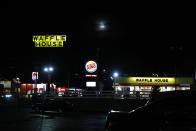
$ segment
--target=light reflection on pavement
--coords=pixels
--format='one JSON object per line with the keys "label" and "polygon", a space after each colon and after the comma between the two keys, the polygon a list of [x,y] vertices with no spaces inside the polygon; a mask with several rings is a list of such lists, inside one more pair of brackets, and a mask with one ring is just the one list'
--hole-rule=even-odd
{"label": "light reflection on pavement", "polygon": [[[71,130],[71,131],[75,130],[80,131],[102,131],[104,130],[104,126],[106,114],[94,113],[80,112],[74,112],[63,114],[59,114],[50,112],[50,113],[47,112],[43,114],[45,115],[40,115],[40,118],[38,119],[37,120],[40,121],[39,126],[37,129],[42,131],[67,130]],[[34,121],[36,121],[35,120],[31,120]]]}
{"label": "light reflection on pavement", "polygon": [[[106,116],[107,115],[103,113],[87,112],[68,112],[64,114],[62,114],[55,112],[45,112],[44,114],[32,112],[33,111],[29,108],[27,109],[20,109],[20,111],[12,109],[12,113],[7,116],[1,117],[1,121],[0,128],[7,131],[11,130],[30,131],[103,131],[104,129],[104,125]],[[5,112],[4,110],[4,114],[6,114]],[[6,118],[5,120],[2,118]]]}

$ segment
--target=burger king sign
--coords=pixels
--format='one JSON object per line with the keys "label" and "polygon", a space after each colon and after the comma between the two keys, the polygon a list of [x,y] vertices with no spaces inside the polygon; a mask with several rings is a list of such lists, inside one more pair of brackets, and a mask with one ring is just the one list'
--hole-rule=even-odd
{"label": "burger king sign", "polygon": [[96,62],[92,61],[88,61],[85,66],[85,68],[87,72],[92,73],[96,71],[97,70],[97,66]]}

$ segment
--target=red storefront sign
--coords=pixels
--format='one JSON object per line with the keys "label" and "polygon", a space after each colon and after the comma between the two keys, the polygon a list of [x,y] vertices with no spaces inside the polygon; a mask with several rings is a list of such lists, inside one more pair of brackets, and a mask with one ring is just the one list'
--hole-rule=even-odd
{"label": "red storefront sign", "polygon": [[33,90],[33,84],[21,84],[21,92],[25,93],[26,92],[29,90]]}
{"label": "red storefront sign", "polygon": [[57,87],[57,92],[65,92],[66,90],[66,88],[64,87]]}
{"label": "red storefront sign", "polygon": [[97,74],[85,74],[85,77],[97,77]]}

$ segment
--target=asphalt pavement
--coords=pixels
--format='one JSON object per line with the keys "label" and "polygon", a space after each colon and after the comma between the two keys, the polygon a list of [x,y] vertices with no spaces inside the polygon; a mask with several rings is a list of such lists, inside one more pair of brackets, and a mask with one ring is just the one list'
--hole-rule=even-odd
{"label": "asphalt pavement", "polygon": [[0,116],[1,114],[0,123],[0,130],[4,131],[12,131],[16,130],[23,131],[102,131],[104,130],[104,126],[106,115],[105,113],[95,112],[75,111],[67,112],[63,114],[56,112],[44,112],[43,114],[32,111],[30,107],[18,107],[17,105],[11,104],[10,105],[6,105],[0,106]]}
{"label": "asphalt pavement", "polygon": [[[142,100],[129,100],[101,99],[70,99],[70,102],[74,103],[75,107],[73,111],[69,111],[65,113],[51,112],[47,111],[42,114],[37,112],[35,112],[31,109],[31,105],[30,104],[24,105],[26,104],[17,104],[17,101],[13,102],[7,102],[3,104],[0,104],[0,130],[3,131],[12,131],[16,130],[23,131],[103,131],[106,117],[107,113],[110,109],[121,110],[130,110],[142,105],[146,102]],[[21,103],[23,102],[18,102]]]}

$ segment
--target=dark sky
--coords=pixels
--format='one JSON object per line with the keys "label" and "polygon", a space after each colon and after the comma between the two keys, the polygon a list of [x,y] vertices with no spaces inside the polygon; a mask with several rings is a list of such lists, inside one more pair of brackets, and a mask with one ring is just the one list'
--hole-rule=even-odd
{"label": "dark sky", "polygon": [[[195,47],[195,21],[194,17],[183,14],[176,14],[176,11],[166,8],[139,8],[128,6],[125,4],[108,4],[104,5],[98,4],[70,3],[62,7],[50,6],[43,6],[27,8],[21,8],[12,6],[3,10],[3,18],[1,26],[6,28],[2,28],[1,51],[2,60],[1,65],[1,73],[8,78],[18,76],[22,77],[26,81],[31,80],[31,72],[36,70],[40,72],[41,77],[46,77],[42,69],[47,65],[52,65],[56,68],[54,74],[56,80],[63,80],[67,78],[68,74],[72,74],[77,73],[82,74],[84,69],[84,64],[87,60],[96,58],[97,48],[99,48],[99,65],[100,69],[106,68],[109,72],[118,71],[122,74],[126,74],[130,75],[138,73],[150,73],[154,72],[159,73],[173,73],[177,72],[180,75],[185,75],[190,76],[194,73],[195,63]],[[63,48],[35,48],[32,39],[32,35],[39,35],[42,34],[65,34],[67,37],[67,41]],[[97,30],[97,22],[104,20],[106,23],[107,29],[104,31]]]}

